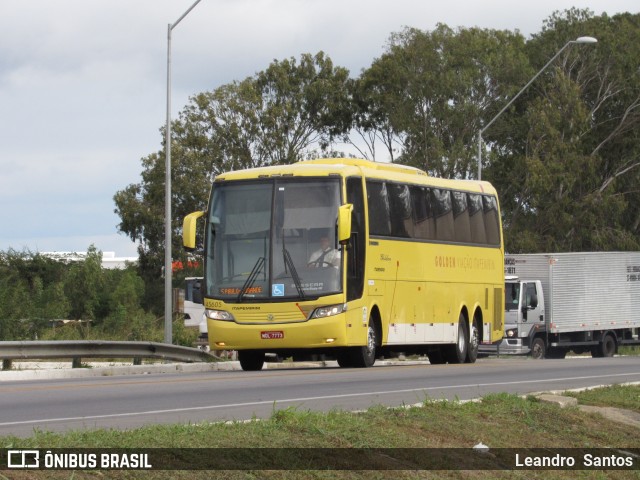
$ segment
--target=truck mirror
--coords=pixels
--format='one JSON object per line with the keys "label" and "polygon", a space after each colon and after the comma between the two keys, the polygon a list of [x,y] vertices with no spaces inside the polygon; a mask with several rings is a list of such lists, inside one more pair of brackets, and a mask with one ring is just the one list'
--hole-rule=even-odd
{"label": "truck mirror", "polygon": [[194,286],[192,296],[193,294],[193,302],[197,304],[203,304],[203,301],[201,289],[201,282],[197,282]]}
{"label": "truck mirror", "polygon": [[536,293],[531,295],[530,304],[531,308],[534,309],[538,306],[538,301]]}

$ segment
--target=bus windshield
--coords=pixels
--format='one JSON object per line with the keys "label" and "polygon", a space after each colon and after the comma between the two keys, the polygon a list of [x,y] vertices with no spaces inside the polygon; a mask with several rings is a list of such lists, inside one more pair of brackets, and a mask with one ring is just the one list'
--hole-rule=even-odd
{"label": "bus windshield", "polygon": [[209,231],[207,236],[206,283],[207,296],[230,302],[305,299],[341,292],[342,255],[336,240],[336,227],[337,211],[340,204],[340,184],[337,178],[309,179],[293,179],[277,178],[273,179],[214,184],[208,221]]}

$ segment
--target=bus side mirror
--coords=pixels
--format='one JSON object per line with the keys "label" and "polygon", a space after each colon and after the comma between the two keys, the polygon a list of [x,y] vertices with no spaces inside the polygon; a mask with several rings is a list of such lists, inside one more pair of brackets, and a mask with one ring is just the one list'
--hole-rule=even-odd
{"label": "bus side mirror", "polygon": [[339,207],[338,212],[338,239],[339,243],[343,245],[347,243],[351,236],[351,221],[353,206],[352,204],[346,204]]}
{"label": "bus side mirror", "polygon": [[205,211],[197,211],[199,212],[194,212],[186,216],[183,221],[183,245],[185,249],[190,250],[194,250],[196,247],[196,230],[197,220],[204,215]]}

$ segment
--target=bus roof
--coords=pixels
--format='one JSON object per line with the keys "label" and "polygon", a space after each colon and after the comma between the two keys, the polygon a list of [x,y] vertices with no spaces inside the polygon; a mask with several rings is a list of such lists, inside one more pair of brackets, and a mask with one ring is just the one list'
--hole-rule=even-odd
{"label": "bus roof", "polygon": [[453,188],[482,193],[495,193],[495,189],[488,182],[473,180],[452,180],[429,176],[426,172],[414,167],[393,163],[374,162],[369,160],[353,158],[323,158],[297,162],[293,164],[268,166],[222,173],[216,177],[215,182],[226,181],[276,177],[307,176],[327,176],[331,175],[350,176],[363,176],[367,178],[385,179],[391,181],[446,188]]}

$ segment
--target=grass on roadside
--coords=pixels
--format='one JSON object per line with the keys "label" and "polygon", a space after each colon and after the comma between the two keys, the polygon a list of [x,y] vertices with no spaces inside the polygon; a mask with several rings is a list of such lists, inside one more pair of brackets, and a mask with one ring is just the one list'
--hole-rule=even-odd
{"label": "grass on roadside", "polygon": [[617,386],[606,387],[595,389],[586,390],[581,392],[570,392],[566,395],[577,398],[580,404],[607,407],[615,407],[634,411],[640,414],[640,388],[636,385],[615,385]]}
{"label": "grass on roadside", "polygon": [[[480,441],[491,448],[545,448],[552,452],[554,448],[638,448],[638,428],[611,422],[598,415],[581,413],[577,408],[561,408],[534,399],[505,394],[486,395],[481,402],[446,402],[427,399],[422,407],[388,409],[375,406],[362,413],[336,411],[320,413],[290,408],[274,411],[270,419],[262,421],[189,425],[157,425],[129,431],[105,430],[73,431],[63,434],[35,430],[30,438],[0,437],[0,448],[220,448],[224,447],[285,448],[465,448],[469,450]],[[305,479],[310,478],[374,478],[590,478],[637,478],[637,471],[583,472],[539,471],[422,471],[418,470],[350,472],[340,471],[259,471],[128,472],[124,471],[88,472],[47,472],[46,478],[76,479],[105,478],[187,478],[191,479],[208,478],[242,479],[275,478]],[[618,386],[578,393],[579,401],[629,408],[639,411],[640,386]],[[11,480],[45,478],[34,473],[11,472]]]}

